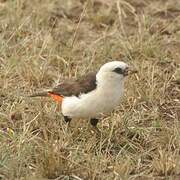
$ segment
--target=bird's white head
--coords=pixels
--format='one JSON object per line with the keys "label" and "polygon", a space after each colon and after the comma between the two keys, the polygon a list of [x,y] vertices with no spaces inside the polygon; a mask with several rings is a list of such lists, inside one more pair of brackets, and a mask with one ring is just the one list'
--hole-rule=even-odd
{"label": "bird's white head", "polygon": [[121,61],[112,61],[107,63],[102,66],[101,67],[96,76],[98,84],[104,85],[111,84],[123,84],[124,82],[125,77],[128,75],[128,70],[129,68],[127,64]]}

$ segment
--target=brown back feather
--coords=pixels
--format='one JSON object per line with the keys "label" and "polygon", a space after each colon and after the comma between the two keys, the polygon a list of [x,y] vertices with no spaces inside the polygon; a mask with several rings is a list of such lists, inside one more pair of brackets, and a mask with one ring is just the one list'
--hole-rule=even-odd
{"label": "brown back feather", "polygon": [[78,96],[83,93],[87,93],[95,89],[96,89],[97,84],[96,83],[96,73],[92,72],[85,75],[76,80],[71,80],[64,82],[61,83],[52,89],[53,90],[48,92],[58,95],[65,96]]}

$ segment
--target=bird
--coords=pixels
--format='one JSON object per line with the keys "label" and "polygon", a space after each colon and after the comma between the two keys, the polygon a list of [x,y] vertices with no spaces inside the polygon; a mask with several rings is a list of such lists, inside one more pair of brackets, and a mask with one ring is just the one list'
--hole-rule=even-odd
{"label": "bird", "polygon": [[48,90],[42,92],[38,92],[29,96],[30,97],[36,97],[40,96],[51,97],[60,104],[62,114],[64,118],[65,122],[70,123],[72,119],[79,118],[86,118],[90,120],[90,124],[97,130],[97,125],[99,121],[99,117],[103,114],[109,113],[116,107],[120,104],[121,97],[123,96],[124,90],[124,84],[126,77],[130,74],[137,72],[137,71],[130,68],[128,64],[122,61],[111,61],[102,65],[97,72],[91,72],[87,73],[76,79],[69,79],[60,83],[54,87]]}

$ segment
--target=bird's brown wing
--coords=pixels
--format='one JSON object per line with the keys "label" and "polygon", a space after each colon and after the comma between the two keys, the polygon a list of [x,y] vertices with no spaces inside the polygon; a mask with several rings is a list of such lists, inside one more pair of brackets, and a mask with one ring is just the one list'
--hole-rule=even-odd
{"label": "bird's brown wing", "polygon": [[96,74],[94,71],[83,76],[76,80],[69,80],[65,82],[63,82],[58,85],[52,89],[53,90],[48,92],[50,93],[61,96],[79,96],[80,94],[87,93],[95,89],[97,85],[96,82]]}

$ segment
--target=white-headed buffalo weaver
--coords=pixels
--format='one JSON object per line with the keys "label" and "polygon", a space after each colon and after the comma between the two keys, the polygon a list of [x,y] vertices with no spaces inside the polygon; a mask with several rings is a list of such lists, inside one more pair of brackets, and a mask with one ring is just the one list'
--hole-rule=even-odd
{"label": "white-headed buffalo weaver", "polygon": [[130,73],[136,72],[130,70],[129,66],[125,63],[121,61],[114,61],[106,63],[102,66],[97,73],[93,72],[86,74],[78,79],[74,80],[69,79],[59,84],[53,88],[49,90],[31,95],[30,97],[43,96],[47,96],[51,97],[60,104],[62,113],[66,122],[70,122],[72,118],[89,118],[92,126],[96,128],[98,122],[98,118],[100,114],[110,112],[120,103],[120,98],[122,97],[124,89],[124,85],[125,77]]}

